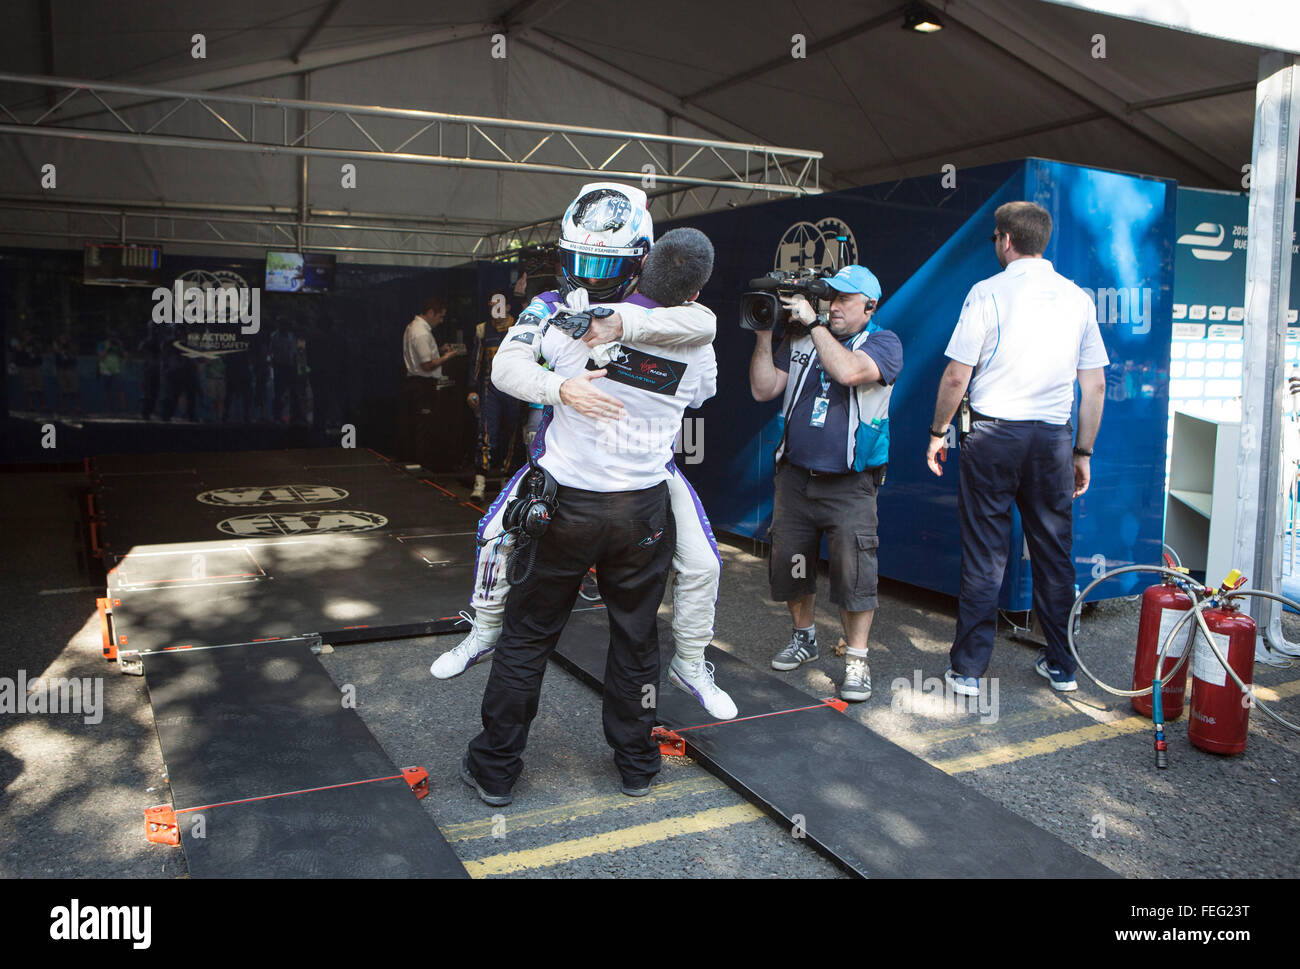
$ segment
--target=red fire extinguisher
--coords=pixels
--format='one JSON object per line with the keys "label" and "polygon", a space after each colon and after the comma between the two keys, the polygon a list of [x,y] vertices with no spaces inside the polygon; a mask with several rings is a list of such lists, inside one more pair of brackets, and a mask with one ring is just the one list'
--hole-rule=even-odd
{"label": "red fire extinguisher", "polygon": [[[1158,652],[1171,629],[1193,605],[1192,597],[1167,576],[1162,584],[1150,586],[1143,593],[1131,690],[1140,690],[1151,686]],[[1190,619],[1170,646],[1161,670],[1162,687],[1161,692],[1163,716],[1167,720],[1174,720],[1182,713],[1184,703],[1188,663],[1183,664],[1172,680],[1167,678],[1170,671],[1182,655],[1196,623]],[[1147,695],[1131,697],[1131,708],[1148,718],[1152,717],[1152,696]]]}
{"label": "red fire extinguisher", "polygon": [[[1238,754],[1245,750],[1251,703],[1224,668],[1204,639],[1204,633],[1198,633],[1192,661],[1193,677],[1188,736],[1193,745],[1205,751],[1221,754]],[[1220,601],[1202,611],[1203,618],[1229,664],[1244,684],[1251,686],[1256,645],[1257,625],[1249,615],[1239,611],[1232,603]]]}

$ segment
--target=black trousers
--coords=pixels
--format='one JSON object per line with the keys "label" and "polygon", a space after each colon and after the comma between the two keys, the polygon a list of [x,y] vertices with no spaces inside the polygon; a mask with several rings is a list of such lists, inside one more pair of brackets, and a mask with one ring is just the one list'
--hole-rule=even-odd
{"label": "black trousers", "polygon": [[1067,648],[1066,623],[1074,598],[1075,569],[1072,561],[1073,439],[1071,424],[1053,425],[1041,422],[976,420],[961,446],[959,458],[959,515],[961,526],[961,580],[956,634],[950,655],[953,672],[965,676],[984,676],[993,650],[998,600],[1009,552],[1012,503],[1019,509],[1031,561],[1033,607],[1045,634],[1049,663],[1069,673],[1078,666]]}
{"label": "black trousers", "polygon": [[639,787],[660,771],[660,748],[650,738],[656,719],[660,664],[656,615],[664,593],[676,541],[666,483],[641,491],[602,493],[560,487],[556,514],[539,544],[531,574],[512,587],[481,708],[483,731],[468,744],[469,770],[485,791],[498,795],[509,793],[523,768],[522,756],[531,723],[536,716],[544,670],[569,616],[584,576],[594,564],[609,620],[610,637],[603,696],[603,729],[624,783]]}

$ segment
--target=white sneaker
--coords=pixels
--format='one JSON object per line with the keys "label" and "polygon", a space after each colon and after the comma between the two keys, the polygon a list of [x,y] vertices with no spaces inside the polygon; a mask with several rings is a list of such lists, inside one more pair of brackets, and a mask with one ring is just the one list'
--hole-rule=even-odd
{"label": "white sneaker", "polygon": [[718,688],[714,681],[714,665],[701,659],[691,664],[682,663],[675,657],[670,664],[669,679],[673,684],[695,696],[709,714],[718,720],[729,720],[737,717],[738,709],[727,693]]}
{"label": "white sneaker", "polygon": [[457,646],[438,657],[430,667],[430,671],[433,676],[440,679],[449,679],[461,674],[471,666],[490,656],[495,650],[495,643],[483,643],[479,638],[479,631],[473,621],[467,614],[462,612],[461,616],[471,622],[471,631]]}
{"label": "white sneaker", "polygon": [[474,480],[474,487],[470,495],[471,500],[482,500],[485,496],[486,482],[485,475],[477,474]]}

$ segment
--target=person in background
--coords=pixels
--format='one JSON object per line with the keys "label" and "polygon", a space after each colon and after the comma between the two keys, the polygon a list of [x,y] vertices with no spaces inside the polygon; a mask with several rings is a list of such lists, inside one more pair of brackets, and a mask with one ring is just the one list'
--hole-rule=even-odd
{"label": "person in background", "polygon": [[220,418],[223,423],[235,420],[234,415],[237,407],[240,421],[247,422],[251,419],[252,388],[250,367],[254,344],[250,343],[247,349],[224,355],[226,384],[224,400]]}
{"label": "person in background", "polygon": [[346,383],[344,348],[335,331],[335,325],[329,310],[323,307],[315,319],[315,326],[307,342],[307,357],[312,405],[312,425],[322,435],[327,429],[340,427],[340,402]]}
{"label": "person in background", "polygon": [[421,428],[436,411],[438,382],[442,375],[442,366],[449,360],[462,354],[462,350],[445,343],[440,347],[435,340],[434,329],[443,323],[447,313],[445,300],[435,295],[426,300],[423,310],[408,323],[403,333],[402,351],[405,375],[402,387],[398,434],[398,459],[414,460],[421,451]]}
{"label": "person in background", "polygon": [[176,413],[181,399],[185,400],[184,419],[191,421],[197,420],[198,397],[200,392],[197,366],[193,358],[178,346],[184,338],[184,323],[176,323],[160,328],[163,333],[163,351],[162,382],[163,398],[160,416],[163,421],[169,422]]}
{"label": "person in background", "polygon": [[269,335],[264,327],[257,333],[251,335],[248,348],[250,377],[252,392],[252,405],[249,421],[264,422],[270,419],[269,399],[271,390],[271,374],[269,352]]}
{"label": "person in background", "polygon": [[144,337],[137,346],[137,352],[142,358],[140,389],[140,414],[142,420],[150,420],[159,403],[163,374],[163,343],[167,330],[156,324],[150,323]]}
{"label": "person in background", "polygon": [[[126,351],[115,333],[110,332],[106,339],[100,342],[97,347],[98,359],[98,372],[104,387],[106,407],[109,413],[125,412],[126,408],[125,388],[120,382],[126,356]],[[120,407],[114,409],[113,398],[115,390],[118,396]]]}
{"label": "person in background", "polygon": [[[1068,646],[1066,624],[1075,596],[1076,567],[1072,558],[1072,501],[1088,491],[1090,463],[1105,401],[1108,358],[1100,333],[1094,303],[1082,289],[1055,271],[1043,255],[1052,232],[1052,217],[1043,207],[1025,200],[998,206],[991,241],[1003,271],[971,288],[945,352],[949,362],[940,381],[926,462],[934,475],[943,475],[937,460],[946,452],[950,423],[969,387],[971,424],[960,446],[958,504],[961,535],[961,579],[956,630],[945,678],[956,694],[977,696],[994,647],[998,600],[1009,552],[1012,504],[1019,508],[1031,564],[1033,609],[1043,629],[1048,648],[1041,651],[1034,669],[1057,691],[1076,691],[1076,662]],[[1070,422],[1076,379],[1081,391],[1077,439]]]}
{"label": "person in background", "polygon": [[288,423],[298,409],[298,338],[289,319],[286,314],[279,321],[270,341],[270,359],[274,383],[274,395],[271,414],[271,421]]}
{"label": "person in background", "polygon": [[224,354],[218,354],[206,359],[203,368],[203,374],[209,408],[208,419],[212,423],[221,420],[226,406],[226,358]]}
{"label": "person in background", "polygon": [[[79,394],[78,375],[78,356],[75,343],[69,334],[65,333],[56,338],[53,348],[54,362],[59,391],[58,411],[62,413],[81,414],[82,410]],[[68,410],[63,409],[70,404]]]}
{"label": "person in background", "polygon": [[520,422],[522,403],[493,386],[490,379],[493,358],[516,317],[511,307],[510,296],[503,290],[495,290],[489,295],[487,320],[478,324],[475,330],[474,354],[469,376],[472,389],[467,402],[477,413],[478,432],[475,453],[475,477],[471,500],[480,501],[485,497],[486,477],[494,469],[507,470],[513,451],[512,445]]}
{"label": "person in background", "polygon": [[30,330],[23,330],[10,344],[11,358],[18,371],[24,394],[24,407],[32,411],[43,411],[45,407],[45,399],[43,385],[43,356],[38,343]]}

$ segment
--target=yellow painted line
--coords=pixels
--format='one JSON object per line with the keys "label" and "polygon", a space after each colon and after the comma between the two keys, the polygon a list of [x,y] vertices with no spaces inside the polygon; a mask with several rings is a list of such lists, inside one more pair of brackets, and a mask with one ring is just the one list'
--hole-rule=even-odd
{"label": "yellow painted line", "polygon": [[[723,783],[710,775],[706,775],[653,786],[650,794],[640,798],[630,798],[622,794],[602,795],[560,805],[511,814],[499,809],[505,819],[505,833],[523,829],[562,823],[611,811],[643,806],[689,796],[728,789]],[[497,822],[490,818],[448,825],[440,829],[448,842],[467,841],[492,835]]]}
{"label": "yellow painted line", "polygon": [[[1129,715],[1111,721],[1048,735],[1030,740],[996,747],[985,751],[939,761],[931,761],[932,765],[950,774],[960,773],[1055,752],[1088,743],[1152,729],[1151,720]],[[1276,701],[1300,694],[1300,679],[1271,687],[1256,686],[1256,696],[1265,702]],[[1045,718],[1036,711],[999,720],[997,726],[1015,726]],[[964,736],[957,731],[968,730],[972,736],[979,728],[971,727],[937,732],[946,735],[925,745],[937,745]],[[1082,712],[1076,707],[1061,705],[1061,716]]]}
{"label": "yellow painted line", "polygon": [[590,856],[624,850],[689,834],[701,833],[755,820],[765,817],[762,811],[749,803],[729,807],[711,809],[681,817],[671,818],[591,836],[559,842],[537,848],[505,853],[463,863],[471,876],[477,878],[563,864]]}
{"label": "yellow painted line", "polygon": [[1101,723],[993,748],[989,750],[945,760],[931,761],[932,765],[950,775],[1008,763],[1031,757],[1055,752],[1088,743],[1153,729],[1151,721],[1134,716],[1107,723]]}
{"label": "yellow painted line", "polygon": [[1086,715],[1079,708],[1063,703],[1055,703],[1050,706],[1022,712],[999,718],[995,723],[987,724],[976,723],[946,728],[918,730],[914,734],[919,750],[924,750],[954,741],[987,734],[996,729],[1014,728],[1077,715]]}

